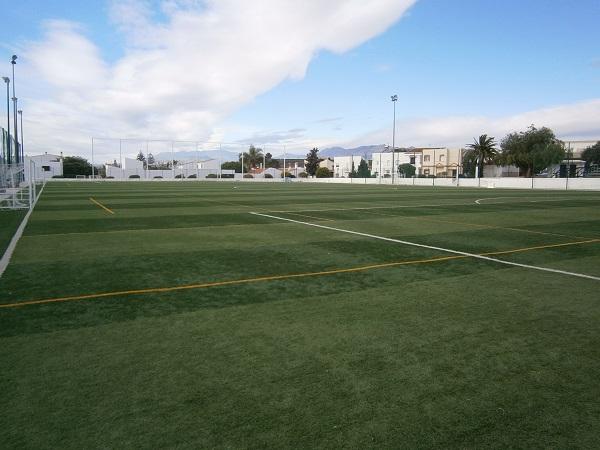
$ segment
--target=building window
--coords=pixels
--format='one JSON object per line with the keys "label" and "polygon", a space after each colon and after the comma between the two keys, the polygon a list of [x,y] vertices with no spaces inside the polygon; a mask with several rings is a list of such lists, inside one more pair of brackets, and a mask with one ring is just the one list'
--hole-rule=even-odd
{"label": "building window", "polygon": [[49,172],[51,170],[50,167],[51,166],[42,166],[42,170],[45,172]]}
{"label": "building window", "polygon": [[442,162],[446,161],[445,160],[445,155],[440,155],[439,157],[439,161]]}
{"label": "building window", "polygon": [[430,155],[425,155],[424,158],[424,162],[430,162]]}
{"label": "building window", "polygon": [[415,160],[416,160],[415,156],[411,156],[413,157],[410,157],[410,164],[415,165]]}

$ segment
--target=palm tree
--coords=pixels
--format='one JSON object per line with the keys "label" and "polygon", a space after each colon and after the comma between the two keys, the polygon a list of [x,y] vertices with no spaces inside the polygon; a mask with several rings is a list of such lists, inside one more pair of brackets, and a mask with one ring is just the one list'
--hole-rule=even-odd
{"label": "palm tree", "polygon": [[[248,151],[243,153],[244,167],[247,171],[258,166],[259,163],[263,161],[263,156],[261,148],[255,148],[254,145],[251,145]],[[240,161],[242,155],[240,153]]]}
{"label": "palm tree", "polygon": [[475,157],[477,162],[478,177],[483,177],[483,168],[484,164],[493,162],[498,153],[496,146],[495,137],[488,137],[487,134],[483,134],[477,139],[474,138],[474,144],[468,144],[467,147],[470,148],[470,156]]}

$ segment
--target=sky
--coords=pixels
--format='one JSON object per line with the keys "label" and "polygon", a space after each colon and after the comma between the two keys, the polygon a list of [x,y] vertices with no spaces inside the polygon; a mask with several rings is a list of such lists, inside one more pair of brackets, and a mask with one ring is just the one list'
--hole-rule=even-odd
{"label": "sky", "polygon": [[[600,138],[600,0],[302,0],[199,0],[43,1],[31,0],[4,4],[0,46],[0,75],[11,77],[10,55],[17,53],[16,84],[19,107],[23,109],[25,148],[26,154],[53,153],[91,157],[91,137],[95,137],[95,161],[111,161],[119,152],[118,138],[191,141],[177,146],[176,150],[191,150],[198,141],[201,148],[261,146],[274,154],[289,153],[303,154],[313,147],[392,144],[393,105],[389,97],[396,93],[396,146],[463,146],[484,132],[500,141],[508,132],[525,130],[529,125],[548,126],[563,140]],[[134,153],[143,148],[138,141],[125,141],[123,152]],[[152,151],[168,150],[171,144],[152,142]]]}

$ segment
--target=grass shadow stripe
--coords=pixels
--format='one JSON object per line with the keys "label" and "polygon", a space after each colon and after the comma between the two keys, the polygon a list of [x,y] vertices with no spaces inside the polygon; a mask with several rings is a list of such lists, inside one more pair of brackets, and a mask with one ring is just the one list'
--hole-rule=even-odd
{"label": "grass shadow stripe", "polygon": [[[251,214],[287,222],[329,230],[344,233],[406,245],[460,255],[477,259],[490,261],[506,265],[559,274],[600,281],[600,277],[574,272],[565,271],[551,268],[518,263],[495,258],[481,254],[467,252],[435,246],[397,239],[366,233],[307,222],[266,214],[251,212]],[[572,245],[596,242],[600,242],[600,238],[591,240],[574,242]]]}
{"label": "grass shadow stripe", "polygon": [[25,301],[12,303],[0,304],[0,308],[11,308],[23,306],[94,299],[108,297],[161,293],[186,290],[243,284],[299,278],[340,274],[356,272],[407,265],[422,264],[466,258],[466,256],[456,255],[452,256],[443,256],[425,259],[392,262],[323,271],[278,275],[212,282],[186,285],[119,291],[46,299]]}

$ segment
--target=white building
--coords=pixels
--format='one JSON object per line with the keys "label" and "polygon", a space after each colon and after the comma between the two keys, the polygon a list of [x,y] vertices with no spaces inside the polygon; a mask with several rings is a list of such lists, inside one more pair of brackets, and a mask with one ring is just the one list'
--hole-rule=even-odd
{"label": "white building", "polygon": [[419,173],[422,163],[422,152],[395,152],[394,154],[391,152],[374,152],[372,155],[372,159],[371,172],[377,176],[386,178],[392,176],[393,165],[397,166],[404,164],[412,164],[416,169],[416,173]]}
{"label": "white building", "polygon": [[334,159],[332,158],[326,158],[319,162],[319,168],[327,168],[332,174],[334,171],[334,166],[335,168]]}
{"label": "white building", "polygon": [[32,156],[25,156],[25,162],[24,167],[26,180],[30,180],[32,175],[35,180],[45,180],[57,176],[63,176],[63,171],[62,156],[55,155],[45,153],[47,154]]}
{"label": "white building", "polygon": [[339,178],[345,178],[349,177],[353,169],[357,171],[359,166],[361,162],[364,158],[361,156],[335,156],[334,159],[334,177]]}

